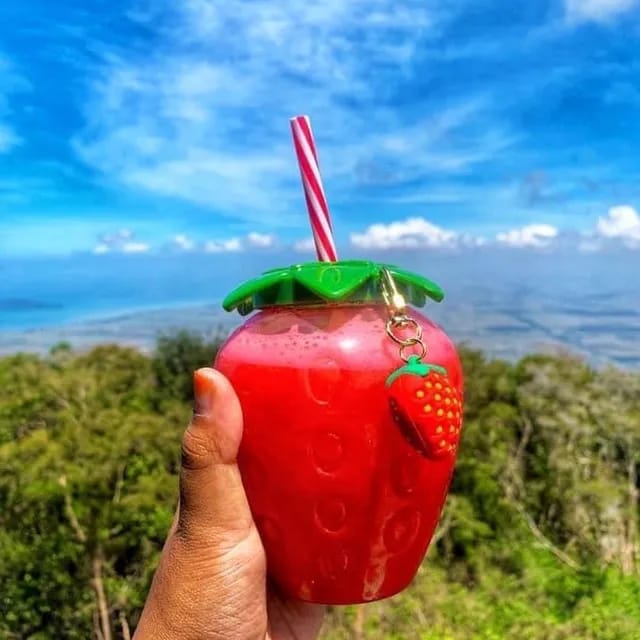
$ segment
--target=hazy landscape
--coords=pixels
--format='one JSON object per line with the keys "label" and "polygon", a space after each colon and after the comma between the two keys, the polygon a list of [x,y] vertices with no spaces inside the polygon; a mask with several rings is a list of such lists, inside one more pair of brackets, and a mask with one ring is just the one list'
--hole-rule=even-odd
{"label": "hazy landscape", "polygon": [[[631,251],[597,255],[581,253],[485,251],[458,253],[419,251],[396,255],[392,252],[372,256],[378,260],[402,264],[435,280],[445,288],[446,298],[442,304],[430,304],[425,311],[457,341],[467,343],[493,356],[515,359],[534,351],[570,351],[599,366],[608,363],[634,368],[640,365],[640,282],[634,275],[640,272],[640,255]],[[308,259],[310,257],[276,252],[253,262],[237,257],[189,255],[107,258],[87,256],[63,260],[51,260],[33,270],[31,261],[5,263],[0,288],[0,353],[6,354],[21,350],[42,353],[58,342],[67,341],[80,350],[102,342],[116,342],[150,351],[159,335],[182,327],[209,336],[226,332],[240,321],[239,316],[222,312],[219,301],[233,286],[269,267]]]}

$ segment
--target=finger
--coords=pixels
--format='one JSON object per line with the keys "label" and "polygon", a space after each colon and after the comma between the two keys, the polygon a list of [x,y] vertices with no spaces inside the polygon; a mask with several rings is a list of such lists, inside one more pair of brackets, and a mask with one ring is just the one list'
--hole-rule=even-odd
{"label": "finger", "polygon": [[221,373],[209,368],[196,370],[194,377],[194,413],[191,423],[184,435],[182,445],[182,461],[180,479],[180,506],[178,524],[178,534],[209,546],[213,544],[233,545],[247,536],[253,524],[252,518],[236,461],[242,434],[242,413],[238,399],[230,383]]}

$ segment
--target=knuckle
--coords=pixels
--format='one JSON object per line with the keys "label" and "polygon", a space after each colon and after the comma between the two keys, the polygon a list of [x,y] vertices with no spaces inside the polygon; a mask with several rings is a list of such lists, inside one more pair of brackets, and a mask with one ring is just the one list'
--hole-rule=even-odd
{"label": "knuckle", "polygon": [[198,470],[206,467],[210,464],[212,457],[212,444],[209,438],[189,427],[185,433],[182,441],[181,452],[181,463],[183,468],[187,470]]}

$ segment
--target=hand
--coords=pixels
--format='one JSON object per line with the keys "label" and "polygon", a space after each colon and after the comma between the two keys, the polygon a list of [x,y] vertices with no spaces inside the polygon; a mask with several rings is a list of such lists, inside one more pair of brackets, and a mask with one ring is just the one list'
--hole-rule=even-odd
{"label": "hand", "polygon": [[267,583],[265,553],[248,505],[236,460],[242,433],[242,416],[239,402],[229,382],[214,369],[200,369],[194,373],[195,406],[193,419],[184,436],[182,447],[182,466],[180,476],[180,500],[177,514],[164,548],[134,639],[139,640],[311,640],[317,637],[322,624],[325,607],[286,599]]}

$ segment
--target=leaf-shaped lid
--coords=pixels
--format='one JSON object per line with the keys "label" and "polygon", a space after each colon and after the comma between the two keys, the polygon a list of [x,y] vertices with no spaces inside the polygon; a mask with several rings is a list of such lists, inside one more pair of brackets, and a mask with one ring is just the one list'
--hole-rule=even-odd
{"label": "leaf-shaped lid", "polygon": [[383,269],[387,269],[407,303],[421,307],[426,303],[427,297],[439,303],[444,297],[442,289],[432,281],[394,266],[367,261],[340,261],[336,262],[311,262],[267,271],[260,277],[247,281],[232,291],[223,301],[223,308],[227,311],[237,310],[242,315],[246,315],[255,309],[275,306],[365,302],[382,302],[381,275]]}

